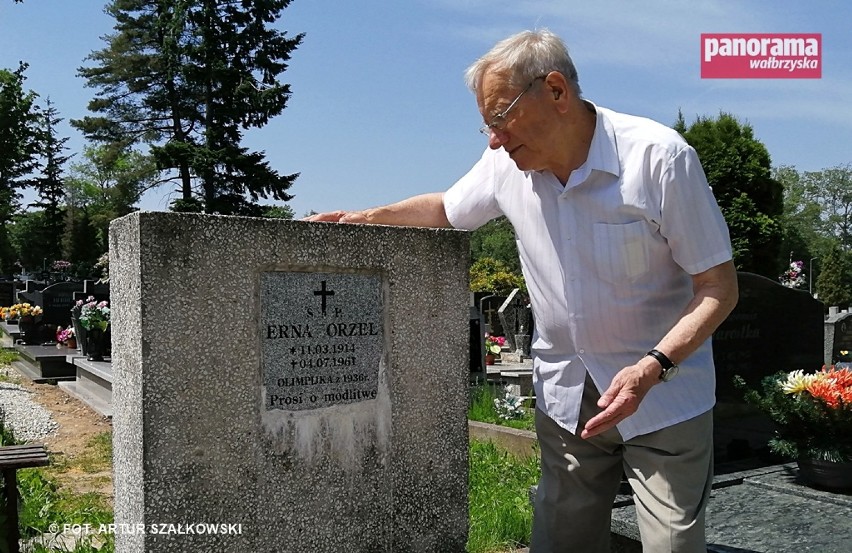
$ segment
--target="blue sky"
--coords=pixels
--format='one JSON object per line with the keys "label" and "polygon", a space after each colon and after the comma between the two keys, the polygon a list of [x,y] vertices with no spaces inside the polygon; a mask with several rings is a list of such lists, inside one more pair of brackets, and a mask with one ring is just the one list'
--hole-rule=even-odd
{"label": "blue sky", "polygon": [[[499,39],[521,30],[546,27],[565,38],[578,69],[584,96],[603,106],[672,124],[681,108],[689,124],[696,116],[729,112],[752,125],[757,138],[767,146],[774,165],[792,165],[807,172],[852,162],[852,35],[848,28],[852,7],[846,1],[705,1],[649,0],[645,1],[441,0],[358,1],[294,0],[277,25],[291,34],[307,33],[283,78],[294,90],[286,111],[264,128],[247,132],[246,146],[265,151],[272,166],[281,173],[302,173],[290,191],[296,196],[290,203],[298,217],[311,210],[358,209],[400,200],[410,195],[446,189],[476,161],[487,143],[477,130],[482,123],[472,94],[465,88],[462,77],[465,68]],[[95,95],[76,74],[87,54],[104,46],[101,37],[113,29],[100,0],[25,0],[24,4],[0,0],[0,67],[14,69],[19,59],[29,63],[27,87],[54,102],[66,123],[60,130],[73,152],[81,151],[85,141],[66,121],[86,115],[86,103]],[[701,80],[700,75],[700,33],[822,33],[824,55],[822,79]],[[170,191],[167,186],[145,195],[143,209],[166,210]]]}

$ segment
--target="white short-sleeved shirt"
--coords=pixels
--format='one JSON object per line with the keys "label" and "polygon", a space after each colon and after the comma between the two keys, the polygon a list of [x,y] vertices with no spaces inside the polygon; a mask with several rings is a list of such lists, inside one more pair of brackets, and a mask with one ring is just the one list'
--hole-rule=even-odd
{"label": "white short-sleeved shirt", "polygon": [[[607,388],[618,371],[635,363],[669,331],[693,296],[691,277],[733,258],[728,231],[695,152],[676,131],[650,120],[596,107],[597,122],[587,161],[572,173],[564,187],[551,172],[520,171],[504,150],[487,150],[475,166],[444,194],[445,213],[454,228],[474,229],[502,214],[513,224],[536,323],[532,346],[534,361],[534,385],[537,406],[568,431],[576,432],[585,375],[588,371],[600,392]],[[617,425],[624,440],[687,420],[711,409],[715,402],[715,375],[709,339],[680,364],[680,373],[672,381],[653,387],[634,414]]]}

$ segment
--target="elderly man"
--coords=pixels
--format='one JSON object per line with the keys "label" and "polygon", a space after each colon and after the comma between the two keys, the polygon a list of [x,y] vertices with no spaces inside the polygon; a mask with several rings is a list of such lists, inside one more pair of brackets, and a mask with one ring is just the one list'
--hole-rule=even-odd
{"label": "elderly man", "polygon": [[502,41],[469,68],[465,77],[476,98],[490,146],[469,173],[444,193],[422,195],[394,204],[358,212],[339,211],[312,216],[311,220],[474,229],[504,214],[514,227],[535,318],[533,344],[536,427],[541,447],[541,478],[536,499],[531,553],[609,551],[610,512],[623,473],[633,488],[644,551],[655,552],[705,552],[704,515],[712,478],[712,416],[715,382],[710,336],[737,303],[737,287],[728,232],[694,150],[673,130],[652,121],[599,107],[581,97],[577,73],[563,42],[550,31],[523,32]]}

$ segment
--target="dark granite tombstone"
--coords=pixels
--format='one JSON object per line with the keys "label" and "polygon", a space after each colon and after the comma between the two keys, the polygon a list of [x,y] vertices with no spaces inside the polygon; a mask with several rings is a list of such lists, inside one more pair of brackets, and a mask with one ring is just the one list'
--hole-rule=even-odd
{"label": "dark granite tombstone", "polygon": [[484,381],[486,377],[485,352],[484,336],[485,332],[485,328],[484,321],[480,312],[476,307],[470,306],[470,330],[469,353],[470,377],[471,381]]}
{"label": "dark granite tombstone", "polygon": [[0,281],[0,306],[8,307],[16,303],[16,294],[17,290],[15,281],[11,280]]}
{"label": "dark granite tombstone", "polygon": [[25,281],[23,289],[18,291],[18,301],[21,302],[28,301],[22,298],[22,294],[29,294],[39,292],[44,289],[48,285],[44,282],[32,280]]}
{"label": "dark granite tombstone", "polygon": [[[825,320],[824,327],[825,333],[823,361],[825,365],[831,365],[841,361],[848,361],[849,354],[852,350],[852,313],[848,312],[843,312],[835,313],[831,309],[829,315]],[[846,351],[846,355],[842,355],[841,351]]]}
{"label": "dark granite tombstone", "polygon": [[823,304],[811,297],[808,292],[788,288],[772,280],[755,274],[738,272],[739,301],[733,312],[719,327],[713,335],[713,349],[717,378],[717,396],[721,399],[741,399],[742,394],[733,387],[732,380],[735,375],[740,375],[750,386],[757,386],[764,377],[782,371],[801,370],[814,371],[823,365]]}
{"label": "dark granite tombstone", "polygon": [[71,324],[71,314],[70,309],[74,302],[74,293],[82,288],[82,284],[78,282],[63,282],[54,284],[41,289],[33,289],[29,284],[33,281],[28,281],[26,290],[18,293],[18,300],[42,307],[43,313],[37,320],[38,343],[50,342],[54,340],[56,332],[58,326],[66,327]]}
{"label": "dark granite tombstone", "polygon": [[498,314],[499,309],[505,301],[507,297],[495,295],[490,295],[481,299],[479,303],[479,308],[484,318],[489,334],[496,336],[506,336]]}
{"label": "dark granite tombstone", "polygon": [[71,308],[74,304],[74,294],[82,289],[82,283],[78,282],[60,282],[47,287],[39,293],[41,297],[41,303],[39,303],[43,309],[42,322],[46,324],[60,325],[64,327],[71,323]]}
{"label": "dark granite tombstone", "polygon": [[74,300],[75,302],[79,300],[85,301],[90,297],[94,297],[96,301],[109,301],[109,284],[91,280],[84,280],[82,288],[80,291],[74,293]]}
{"label": "dark granite tombstone", "polygon": [[822,365],[823,333],[823,305],[807,292],[788,288],[772,280],[755,274],[738,272],[739,301],[734,310],[713,334],[713,350],[717,381],[717,402],[714,412],[714,444],[715,472],[719,474],[743,469],[737,467],[744,463],[762,466],[775,462],[768,452],[766,444],[773,435],[774,426],[767,416],[743,400],[743,391],[734,388],[733,381],[735,375],[741,376],[751,388],[757,388],[764,377],[783,371],[804,370],[811,372],[819,370]]}

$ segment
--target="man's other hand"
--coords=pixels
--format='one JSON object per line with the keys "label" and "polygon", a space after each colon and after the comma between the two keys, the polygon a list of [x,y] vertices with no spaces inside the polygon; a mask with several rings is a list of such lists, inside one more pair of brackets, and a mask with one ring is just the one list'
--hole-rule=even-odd
{"label": "man's other hand", "polygon": [[597,404],[603,411],[592,418],[586,424],[580,435],[584,440],[608,430],[637,411],[640,404],[652,386],[660,382],[659,377],[660,370],[659,365],[655,366],[656,360],[646,357],[635,365],[626,367],[616,374],[609,388],[602,394]]}

